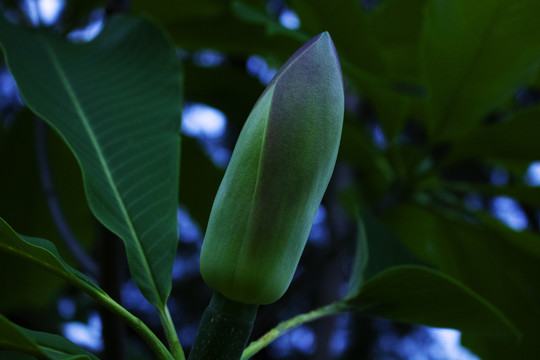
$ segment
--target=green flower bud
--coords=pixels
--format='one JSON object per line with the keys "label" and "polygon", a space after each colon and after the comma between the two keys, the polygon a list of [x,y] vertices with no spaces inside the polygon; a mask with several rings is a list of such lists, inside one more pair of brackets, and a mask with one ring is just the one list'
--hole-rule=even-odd
{"label": "green flower bud", "polygon": [[213,205],[202,249],[200,265],[203,278],[209,286],[229,299],[247,304],[269,304],[280,298],[288,288],[297,266],[316,213],[335,166],[341,135],[344,111],[344,98],[343,83],[339,60],[330,35],[325,32],[308,41],[282,66],[256,103],[241,132]]}

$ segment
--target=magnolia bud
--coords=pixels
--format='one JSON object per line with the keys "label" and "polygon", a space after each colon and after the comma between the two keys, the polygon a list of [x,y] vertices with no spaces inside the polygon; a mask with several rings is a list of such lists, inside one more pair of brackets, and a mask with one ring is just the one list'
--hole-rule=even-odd
{"label": "magnolia bud", "polygon": [[214,290],[232,300],[247,304],[269,304],[280,298],[288,288],[297,266],[316,213],[335,166],[341,135],[344,111],[344,98],[343,83],[339,60],[330,35],[324,32],[303,45],[280,69],[255,104],[241,132],[213,205],[201,253],[201,273],[206,283]]}

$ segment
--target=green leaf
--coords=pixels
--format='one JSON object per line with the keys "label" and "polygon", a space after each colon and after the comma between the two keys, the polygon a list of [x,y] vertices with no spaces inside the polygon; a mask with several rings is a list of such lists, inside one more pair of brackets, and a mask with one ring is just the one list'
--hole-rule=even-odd
{"label": "green leaf", "polygon": [[364,316],[370,316],[381,317],[397,321],[421,324],[436,327],[454,328],[460,331],[495,335],[512,335],[519,336],[519,332],[503,313],[486,300],[458,281],[440,272],[428,268],[416,266],[401,266],[388,269],[364,284],[359,295],[346,301],[351,311],[355,311]]}
{"label": "green leaf", "polygon": [[426,10],[426,17],[423,35],[423,49],[422,66],[430,97],[427,106],[428,117],[431,134],[438,140],[445,140],[461,136],[471,130],[489,113],[507,103],[518,88],[526,84],[537,69],[540,59],[540,44],[538,37],[540,26],[538,19],[540,12],[540,2],[533,0],[507,1],[503,0],[480,0],[476,1],[460,0],[449,1],[441,0],[429,1]]}
{"label": "green leaf", "polygon": [[383,74],[385,70],[385,65],[378,51],[372,36],[367,36],[369,28],[366,23],[366,14],[359,1],[339,0],[334,1],[316,0],[307,1],[297,0],[291,0],[291,7],[299,16],[302,30],[308,31],[311,35],[325,31],[329,32],[335,44],[344,68],[346,63],[352,64],[361,71],[373,74]]}
{"label": "green leaf", "polygon": [[399,265],[412,264],[420,264],[418,258],[414,257],[408,249],[403,245],[398,236],[393,229],[368,212],[364,212],[363,218],[368,241],[369,261],[366,266],[364,275],[365,279],[369,279],[386,269],[392,267]]}
{"label": "green leaf", "polygon": [[365,11],[360,2],[341,0],[337,2],[292,0],[290,5],[299,16],[302,30],[315,33],[327,30],[332,35],[343,66],[344,75],[352,81],[351,85],[371,103],[389,141],[399,134],[411,110],[411,99],[424,94],[418,83],[419,31],[421,24],[422,7],[425,0],[408,1],[404,7],[403,2],[392,0],[384,1],[373,11]]}
{"label": "green leaf", "polygon": [[389,212],[384,221],[394,228],[402,240],[414,254],[467,286],[501,310],[517,327],[524,336],[520,344],[505,344],[507,353],[515,352],[517,358],[527,358],[528,350],[536,346],[537,335],[540,331],[540,326],[537,320],[540,316],[540,303],[538,299],[540,288],[538,281],[540,274],[540,243],[538,234],[514,231],[493,220],[483,219],[470,221],[442,212],[438,209],[407,205],[402,205]]}
{"label": "green leaf", "polygon": [[418,81],[419,73],[419,64],[420,42],[423,19],[423,11],[427,0],[413,0],[405,2],[398,0],[385,0],[371,13],[367,15],[367,22],[377,43],[379,50],[387,65],[390,73],[397,79],[403,81]]}
{"label": "green leaf", "polygon": [[158,27],[145,19],[122,17],[111,18],[99,36],[90,43],[73,44],[36,31],[26,31],[8,24],[5,19],[0,19],[0,40],[10,69],[18,85],[25,103],[59,132],[75,154],[82,169],[89,204],[96,217],[124,241],[131,272],[142,293],[156,307],[162,310],[171,289],[171,273],[177,245],[177,207],[181,95],[180,88],[181,73],[174,49]]}
{"label": "green leaf", "polygon": [[[409,250],[402,244],[399,238],[392,229],[375,217],[371,212],[364,210],[362,214],[357,216],[357,225],[356,248],[352,270],[345,299],[357,296],[361,290],[362,284],[386,269],[400,265],[420,264],[421,262],[411,254]],[[348,197],[356,197],[349,194]],[[352,212],[357,213],[356,209]]]}
{"label": "green leaf", "polygon": [[358,216],[357,224],[356,247],[353,266],[352,272],[349,280],[348,289],[345,298],[349,298],[357,296],[359,293],[364,280],[364,271],[369,259],[368,242],[364,224],[361,218]]}
{"label": "green leaf", "polygon": [[488,158],[492,159],[533,161],[538,160],[538,155],[540,152],[540,145],[537,134],[540,133],[540,107],[534,107],[517,113],[510,119],[490,125],[485,125],[480,127],[455,143],[450,152],[444,160],[444,164],[463,159],[484,159]]}
{"label": "green leaf", "polygon": [[[385,135],[391,143],[401,132],[412,111],[412,101],[425,96],[425,90],[421,85],[419,70],[420,36],[423,20],[423,10],[426,0],[413,0],[405,2],[398,0],[385,0],[380,3],[377,8],[366,14],[366,30],[362,37],[371,37],[377,49],[378,56],[385,65],[386,78],[368,82],[359,79],[361,92],[373,103]],[[361,54],[365,56],[374,56],[370,54]]]}
{"label": "green leaf", "polygon": [[53,244],[46,240],[38,238],[28,237],[21,237],[0,217],[0,252],[21,260],[26,263],[34,264],[59,277],[83,291],[106,308],[121,317],[127,325],[131,327],[149,346],[158,358],[169,359],[173,358],[161,342],[142,321],[131,314],[112,299],[88,277],[73,268],[64,261]]}
{"label": "green leaf", "polygon": [[2,252],[35,264],[60,277],[72,284],[82,289],[89,294],[93,294],[100,297],[108,297],[105,292],[98,287],[91,279],[73,268],[64,261],[59,254],[54,244],[46,240],[32,237],[21,237],[0,217],[0,252]]}
{"label": "green leaf", "polygon": [[97,357],[73,344],[69,340],[57,335],[29,330],[16,325],[0,314],[0,349],[16,351],[33,355],[39,358],[55,360],[97,360]]}

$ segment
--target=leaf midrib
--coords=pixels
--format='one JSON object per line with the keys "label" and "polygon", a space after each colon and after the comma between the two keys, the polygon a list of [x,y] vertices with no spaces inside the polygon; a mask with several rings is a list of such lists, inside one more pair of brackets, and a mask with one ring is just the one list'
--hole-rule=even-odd
{"label": "leaf midrib", "polygon": [[157,288],[156,282],[147,257],[142,247],[141,241],[129,216],[128,210],[124,202],[114,181],[112,173],[102,151],[98,140],[90,124],[87,116],[77,97],[73,88],[56,55],[47,42],[42,42],[47,53],[50,57],[53,66],[57,73],[61,83],[64,87],[85,130],[97,155],[99,162],[102,167],[110,187],[113,192],[114,197],[121,210],[122,215],[127,225],[132,238],[134,239],[137,251],[140,255],[145,272],[149,275],[153,289],[157,295],[157,298],[161,300],[160,294]]}

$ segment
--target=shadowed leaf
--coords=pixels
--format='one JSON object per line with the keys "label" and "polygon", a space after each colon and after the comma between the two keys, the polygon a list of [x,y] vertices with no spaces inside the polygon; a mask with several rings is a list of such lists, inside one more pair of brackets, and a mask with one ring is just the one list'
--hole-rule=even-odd
{"label": "shadowed leaf", "polygon": [[10,350],[33,355],[40,359],[61,360],[97,360],[97,357],[75,345],[63,337],[57,335],[29,330],[16,325],[0,314],[0,349],[5,350]]}
{"label": "shadowed leaf", "polygon": [[[181,100],[180,87],[181,73],[174,49],[158,27],[141,18],[115,17],[108,22],[100,35],[90,43],[73,44],[36,31],[31,32],[12,26],[0,17],[0,43],[5,52],[8,64],[26,104],[60,133],[75,154],[82,169],[89,204],[96,217],[106,226],[123,239],[132,275],[145,297],[157,307],[163,308],[171,288],[171,273],[177,242],[177,222],[176,215],[178,186],[179,136]],[[37,63],[29,59],[41,59]]]}
{"label": "shadowed leaf", "polygon": [[393,320],[437,327],[454,328],[461,331],[494,335],[512,335],[519,336],[519,332],[511,322],[494,306],[458,281],[442,273],[424,267],[414,266],[400,266],[391,268],[374,277],[363,285],[359,295],[346,301],[352,311],[356,311],[365,316],[381,317]]}

